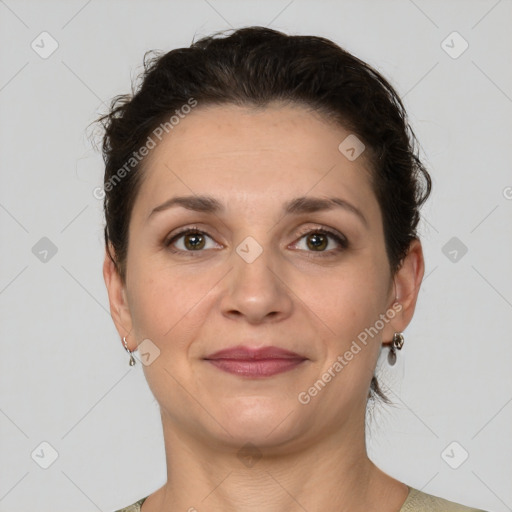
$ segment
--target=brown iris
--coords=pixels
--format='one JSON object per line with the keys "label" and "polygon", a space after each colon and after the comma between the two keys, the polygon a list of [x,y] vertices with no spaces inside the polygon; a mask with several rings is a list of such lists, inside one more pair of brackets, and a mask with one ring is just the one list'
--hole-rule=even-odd
{"label": "brown iris", "polygon": [[195,250],[203,248],[205,244],[205,240],[203,235],[199,233],[189,233],[184,236],[184,243],[186,248],[190,250]]}
{"label": "brown iris", "polygon": [[321,249],[319,250],[325,249],[328,243],[328,238],[326,235],[319,233],[312,233],[314,234],[310,234],[307,238],[307,244],[310,249],[315,249],[313,250]]}

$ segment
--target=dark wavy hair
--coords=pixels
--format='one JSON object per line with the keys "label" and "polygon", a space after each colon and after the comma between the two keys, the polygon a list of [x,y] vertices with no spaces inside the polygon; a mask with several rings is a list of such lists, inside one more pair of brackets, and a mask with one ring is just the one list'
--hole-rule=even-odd
{"label": "dark wavy hair", "polygon": [[[416,137],[408,122],[405,109],[398,95],[388,81],[377,71],[330,40],[323,37],[285,34],[265,27],[248,27],[236,30],[229,35],[221,32],[199,39],[189,47],[175,49],[166,53],[147,52],[144,57],[144,70],[139,77],[139,87],[132,86],[132,94],[117,95],[112,101],[109,112],[98,119],[104,131],[102,150],[105,166],[104,184],[105,240],[106,248],[122,279],[126,279],[126,261],[130,215],[140,186],[145,160],[132,160],[154,130],[193,98],[199,106],[231,104],[242,106],[264,107],[275,101],[279,101],[306,106],[355,134],[366,146],[365,155],[369,162],[370,181],[382,213],[386,250],[392,275],[399,269],[412,240],[418,237],[416,231],[420,216],[419,209],[431,193],[431,178],[419,158]],[[373,375],[368,398],[377,396],[387,403],[391,403],[379,387],[377,378]],[[130,160],[133,166],[119,178],[119,172]]]}

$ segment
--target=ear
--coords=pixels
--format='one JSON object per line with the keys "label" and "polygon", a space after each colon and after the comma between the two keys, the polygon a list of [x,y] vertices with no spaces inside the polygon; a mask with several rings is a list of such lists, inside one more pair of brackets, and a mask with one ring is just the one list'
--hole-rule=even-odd
{"label": "ear", "polygon": [[[121,338],[127,336],[127,343],[130,350],[136,349],[136,347],[130,348],[130,344],[128,336],[132,328],[132,319],[126,295],[126,288],[116,267],[109,255],[105,250],[105,257],[103,265],[103,275],[109,297],[110,311],[111,315],[117,330]],[[110,244],[110,250],[113,255],[114,253],[112,246]]]}
{"label": "ear", "polygon": [[392,295],[389,300],[388,309],[395,312],[393,319],[389,321],[383,333],[383,344],[389,344],[393,337],[394,332],[403,332],[410,322],[414,313],[419,292],[424,273],[424,261],[422,248],[420,240],[416,238],[411,241],[406,255],[404,258],[401,266],[393,278],[394,285],[391,290]]}

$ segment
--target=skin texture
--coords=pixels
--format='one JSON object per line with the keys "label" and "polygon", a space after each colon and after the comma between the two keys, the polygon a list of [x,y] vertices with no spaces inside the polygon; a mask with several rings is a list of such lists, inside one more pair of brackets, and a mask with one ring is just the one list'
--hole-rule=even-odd
{"label": "skin texture", "polygon": [[[386,256],[381,211],[370,184],[365,154],[351,162],[337,148],[350,133],[298,105],[274,104],[263,109],[229,106],[198,107],[177,125],[148,156],[143,180],[131,217],[125,283],[106,255],[103,271],[109,297],[111,313],[120,336],[126,336],[131,351],[146,338],[160,350],[159,356],[143,369],[149,385],[161,408],[169,480],[142,505],[142,512],[183,510],[269,512],[335,510],[397,512],[407,497],[407,486],[379,470],[367,457],[365,441],[365,411],[369,387],[382,344],[390,343],[394,332],[402,332],[412,318],[424,270],[421,243],[415,239],[399,272],[392,277]],[[308,359],[295,369],[262,380],[224,373],[203,359],[211,352],[241,344],[257,347],[273,345],[299,353]],[[348,350],[358,335],[394,306],[402,307],[362,349],[305,405],[298,400],[299,393],[306,391]],[[367,225],[347,209],[283,215],[283,203],[300,196],[343,199],[362,211]],[[198,212],[178,206],[148,216],[154,208],[175,196],[211,195],[226,207],[223,213]],[[263,251],[249,264],[235,249],[250,235]],[[199,241],[200,250],[194,250],[194,236],[181,237],[168,247],[164,243],[185,226],[207,232]],[[316,228],[335,230],[349,239],[345,249],[329,236],[312,245]],[[237,455],[244,445],[256,458],[247,465]]]}

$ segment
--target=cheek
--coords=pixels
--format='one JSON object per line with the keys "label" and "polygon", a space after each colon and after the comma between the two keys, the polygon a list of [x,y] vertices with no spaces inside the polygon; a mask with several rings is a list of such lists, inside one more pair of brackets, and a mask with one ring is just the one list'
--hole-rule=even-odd
{"label": "cheek", "polygon": [[135,332],[138,339],[149,338],[159,345],[168,339],[172,339],[174,346],[182,337],[184,329],[190,329],[192,324],[204,317],[204,309],[207,305],[209,298],[208,293],[219,279],[216,271],[206,274],[198,272],[184,272],[176,267],[163,264],[155,258],[142,256],[138,259],[133,259],[131,286],[129,288],[131,300],[130,305]]}
{"label": "cheek", "polygon": [[344,340],[348,335],[352,336],[372,323],[381,312],[385,299],[385,281],[381,269],[376,265],[370,264],[362,265],[360,261],[333,272],[314,281],[305,280],[302,285],[303,295],[307,304],[330,329],[331,334],[340,335]]}

